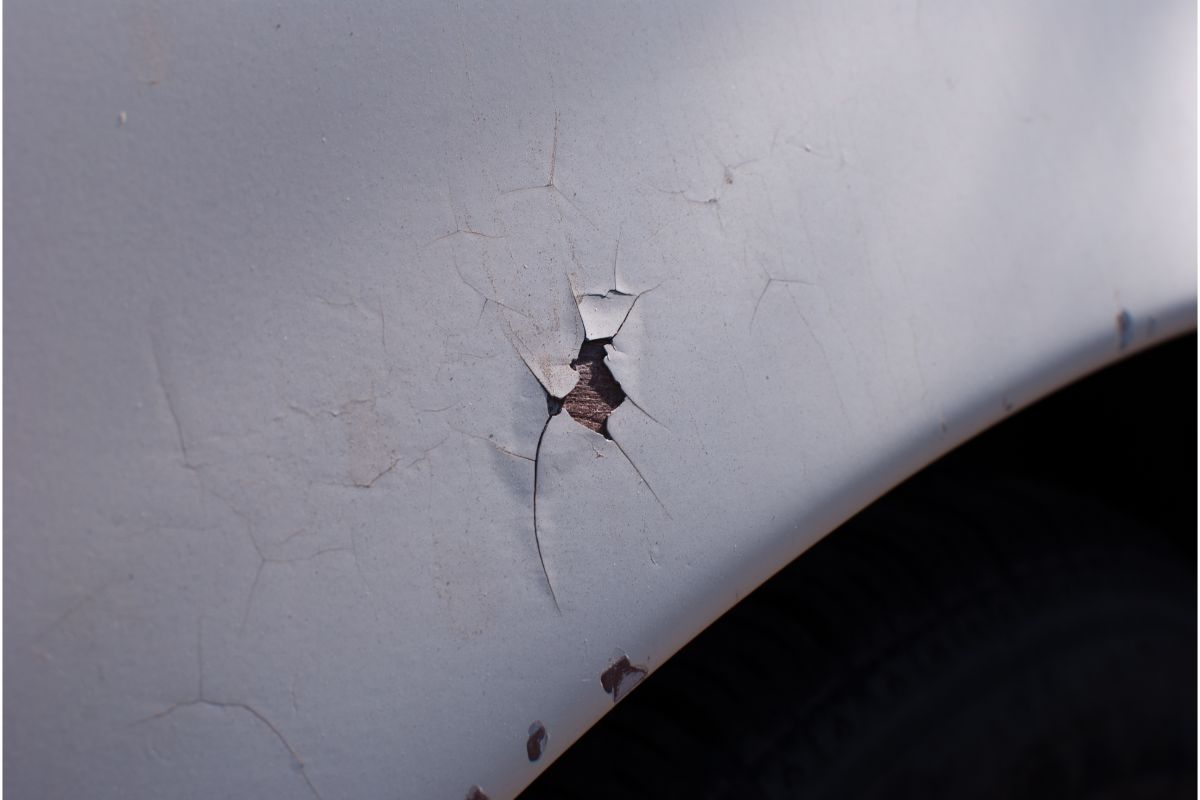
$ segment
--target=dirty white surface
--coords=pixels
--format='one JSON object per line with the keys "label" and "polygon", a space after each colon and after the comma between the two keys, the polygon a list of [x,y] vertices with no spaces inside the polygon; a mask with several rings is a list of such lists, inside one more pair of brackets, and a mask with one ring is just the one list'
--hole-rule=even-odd
{"label": "dirty white surface", "polygon": [[[939,453],[1070,378],[1195,323],[1195,6],[1186,2],[743,3],[470,7],[343,3],[59,3],[22,0],[5,4],[5,788],[20,797],[462,797],[476,783],[494,800],[514,795],[612,704],[598,677],[620,653],[650,670],[728,606],[870,499]],[[594,335],[617,333],[609,362],[630,398],[609,419],[612,442],[547,409],[545,391],[569,392],[585,323]],[[524,747],[531,721],[546,723],[547,754],[531,765]],[[535,448],[544,427],[538,467],[538,548],[533,521]]]}

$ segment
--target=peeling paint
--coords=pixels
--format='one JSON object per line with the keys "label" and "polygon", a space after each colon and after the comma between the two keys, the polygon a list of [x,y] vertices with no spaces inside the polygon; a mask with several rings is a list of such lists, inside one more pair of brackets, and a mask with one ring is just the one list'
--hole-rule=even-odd
{"label": "peeling paint", "polygon": [[[497,304],[501,306],[501,318],[506,337],[533,375],[550,395],[557,398],[565,397],[578,382],[579,375],[570,365],[572,356],[568,348],[578,341],[582,333],[582,324],[577,314],[569,315],[572,321],[569,325],[563,319],[565,306],[547,304],[536,318],[497,300]],[[574,296],[565,280],[563,290],[554,292],[547,297],[560,297],[574,304]]]}
{"label": "peeling paint", "polygon": [[[546,395],[548,414],[538,437],[533,460],[534,471],[532,507],[535,544],[546,584],[557,611],[562,613],[542,548],[538,514],[538,490],[541,471],[541,451],[551,420],[565,409],[571,418],[613,442],[667,516],[671,514],[654,488],[623,446],[610,435],[607,424],[608,417],[628,398],[607,363],[616,354],[611,339],[584,339],[576,358],[569,364],[574,380],[562,400],[550,390],[546,382],[542,380]],[[620,332],[641,297],[659,287],[661,283],[632,296],[613,290],[602,297],[629,297],[628,305],[621,305],[620,319],[614,312],[603,319],[603,330],[612,329],[614,335]],[[587,319],[579,298],[575,298],[579,319],[586,331]],[[645,414],[644,409],[631,399],[631,403]],[[538,371],[530,367],[531,372],[538,378]]]}
{"label": "peeling paint", "polygon": [[630,312],[639,295],[632,295],[615,290],[611,290],[604,294],[587,294],[578,298],[578,308],[585,327],[585,334],[588,340],[611,339],[618,331]]}

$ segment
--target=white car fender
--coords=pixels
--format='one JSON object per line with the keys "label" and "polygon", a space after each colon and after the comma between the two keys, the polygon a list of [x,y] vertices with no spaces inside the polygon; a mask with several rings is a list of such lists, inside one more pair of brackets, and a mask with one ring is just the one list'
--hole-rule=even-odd
{"label": "white car fender", "polygon": [[[1081,375],[1196,325],[1196,13],[1194,3],[771,3],[390,6],[356,0],[335,4],[7,3],[5,176],[6,336],[6,788],[21,797],[512,797],[645,676],[746,593],[902,478],[1000,419]],[[624,400],[570,393],[608,368]],[[587,337],[606,357],[575,364]]]}

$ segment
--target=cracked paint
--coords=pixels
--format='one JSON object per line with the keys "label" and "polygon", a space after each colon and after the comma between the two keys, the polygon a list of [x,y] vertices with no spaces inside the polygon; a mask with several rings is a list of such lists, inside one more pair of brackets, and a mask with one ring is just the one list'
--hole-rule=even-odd
{"label": "cracked paint", "polygon": [[174,703],[160,711],[132,722],[130,726],[141,726],[165,719],[184,709],[202,707],[240,711],[248,714],[268,731],[285,750],[295,771],[299,773],[308,789],[317,800],[321,800],[321,795],[308,774],[304,760],[291,744],[281,729],[259,709],[248,703],[239,701],[214,699],[207,696],[204,677],[203,629],[198,619],[196,652],[197,668],[197,684],[194,696],[188,699]]}
{"label": "cracked paint", "polygon": [[[554,418],[564,410],[571,419],[600,435],[613,444],[668,517],[670,512],[644,474],[623,446],[608,431],[608,419],[627,397],[608,367],[608,358],[613,355],[612,339],[585,339],[576,358],[569,365],[577,375],[575,387],[561,400],[547,393],[547,418],[539,434],[534,453],[533,514],[534,537],[539,561],[550,594],[556,610],[561,614],[562,610],[547,563],[540,533],[538,509],[538,491],[543,442]],[[628,305],[621,308],[620,318],[612,327],[614,336],[618,335],[632,313],[638,299],[659,286],[657,285],[630,297]],[[586,327],[586,317],[583,308],[579,307],[580,318]]]}
{"label": "cracked paint", "polygon": [[539,560],[545,580],[556,610],[562,613],[543,551],[538,524],[538,490],[539,468],[541,464],[541,454],[543,442],[552,420],[559,414],[562,408],[562,402],[551,396],[547,397],[548,414],[537,441],[533,463],[533,481],[532,500],[533,532]]}

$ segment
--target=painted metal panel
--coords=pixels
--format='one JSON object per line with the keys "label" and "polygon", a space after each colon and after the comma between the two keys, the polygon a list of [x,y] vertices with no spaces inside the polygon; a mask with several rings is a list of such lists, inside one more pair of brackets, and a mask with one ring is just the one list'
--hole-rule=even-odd
{"label": "painted metal panel", "polygon": [[[1069,379],[1196,323],[1195,5],[1187,3],[852,3],[392,5],[8,2],[5,31],[6,788],[20,796],[466,797],[474,785],[493,799],[512,796],[652,669],[741,596],[888,487],[947,449]],[[555,409],[580,378],[572,366],[585,337],[610,339],[606,362],[627,396],[606,421],[611,440]]]}

